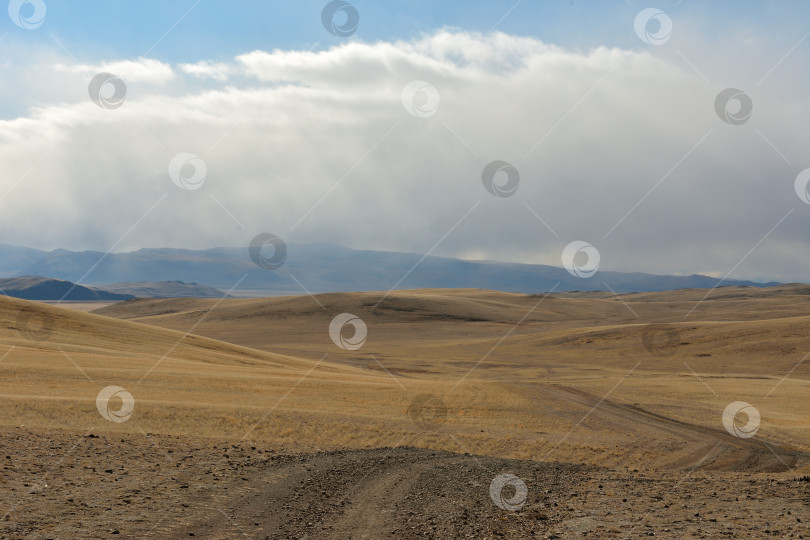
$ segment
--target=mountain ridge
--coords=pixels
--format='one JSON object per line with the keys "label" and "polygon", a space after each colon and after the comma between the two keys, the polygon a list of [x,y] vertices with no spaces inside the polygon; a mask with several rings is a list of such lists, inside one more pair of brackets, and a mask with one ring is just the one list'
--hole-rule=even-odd
{"label": "mountain ridge", "polygon": [[22,276],[20,277],[0,279],[0,293],[6,296],[29,300],[51,301],[55,300],[76,301],[119,301],[133,299],[135,295],[118,293],[84,286],[64,280],[37,276]]}
{"label": "mountain ridge", "polygon": [[71,281],[80,280],[100,287],[123,282],[155,282],[180,281],[228,290],[238,285],[238,290],[267,294],[298,294],[305,290],[313,293],[432,288],[479,288],[521,293],[580,291],[645,292],[689,288],[711,288],[719,284],[760,287],[775,285],[779,282],[762,283],[743,280],[723,280],[699,274],[685,276],[652,274],[641,272],[600,271],[590,279],[575,277],[563,268],[546,265],[491,261],[472,261],[411,253],[351,249],[334,244],[289,244],[286,260],[279,269],[271,271],[260,268],[253,263],[246,247],[219,247],[202,250],[174,248],[143,248],[127,253],[76,252],[60,249],[45,254],[22,270],[20,274],[35,275]]}

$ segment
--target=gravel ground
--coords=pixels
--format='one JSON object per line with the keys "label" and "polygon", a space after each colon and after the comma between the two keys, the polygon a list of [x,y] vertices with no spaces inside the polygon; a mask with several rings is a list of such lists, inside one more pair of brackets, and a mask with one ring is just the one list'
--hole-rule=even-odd
{"label": "gravel ground", "polygon": [[580,465],[512,460],[403,447],[296,454],[256,443],[238,443],[142,434],[117,436],[4,428],[2,438],[0,489],[2,504],[1,538],[190,538],[605,538],[638,538],[652,536],[667,538],[810,538],[810,478],[783,473],[730,473],[702,471],[613,470]]}

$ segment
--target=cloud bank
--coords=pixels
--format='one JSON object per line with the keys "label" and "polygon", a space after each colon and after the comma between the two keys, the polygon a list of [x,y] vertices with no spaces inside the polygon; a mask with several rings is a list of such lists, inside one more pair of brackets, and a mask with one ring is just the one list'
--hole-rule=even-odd
{"label": "cloud bank", "polygon": [[[765,86],[746,89],[754,105],[750,118],[740,126],[724,122],[715,111],[715,98],[727,85],[709,83],[687,64],[661,59],[652,51],[599,48],[584,52],[566,50],[526,37],[445,30],[407,42],[348,43],[325,51],[253,51],[229,60],[172,65],[148,58],[117,60],[91,66],[52,56],[19,79],[32,90],[32,80],[44,81],[39,104],[22,117],[0,121],[0,222],[2,242],[48,248],[115,250],[165,246],[195,248],[247,244],[254,235],[267,231],[293,242],[334,242],[352,247],[560,265],[562,249],[573,240],[585,241],[599,249],[602,269],[670,273],[702,273],[748,279],[810,280],[810,261],[806,258],[810,206],[796,196],[793,180],[805,168],[810,110],[806,93]],[[87,81],[97,72],[111,72],[127,82],[126,101],[116,109],[101,108],[88,97]],[[498,197],[485,188],[481,172],[496,159],[512,165],[520,180],[512,195]],[[169,172],[174,156],[190,152],[204,163],[205,178],[189,190],[170,176],[194,177],[196,161]],[[508,177],[502,170],[492,181],[502,186]],[[770,66],[751,66],[764,74]]]}

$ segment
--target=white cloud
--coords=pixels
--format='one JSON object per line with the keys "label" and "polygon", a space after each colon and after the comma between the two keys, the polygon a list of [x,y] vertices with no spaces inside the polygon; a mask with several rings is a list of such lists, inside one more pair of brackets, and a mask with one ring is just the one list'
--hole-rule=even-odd
{"label": "white cloud", "polygon": [[189,63],[180,64],[179,67],[183,72],[201,79],[209,78],[221,82],[228,80],[229,76],[237,71],[231,65],[221,62],[217,63],[209,61],[203,61],[191,64]]}
{"label": "white cloud", "polygon": [[140,82],[158,85],[165,84],[175,79],[175,73],[170,65],[155,59],[140,58],[136,60],[125,60],[94,64],[67,64],[61,63],[51,66],[58,72],[76,73],[89,78],[98,73],[105,72],[111,73],[129,82]]}
{"label": "white cloud", "polygon": [[[409,42],[350,43],[325,51],[253,51],[226,63],[206,61],[176,67],[145,59],[94,66],[65,65],[61,73],[105,71],[164,86],[129,95],[124,107],[108,111],[74,95],[35,108],[27,117],[0,122],[0,206],[1,241],[43,247],[109,249],[136,223],[140,222],[118,248],[148,246],[203,247],[246,244],[257,232],[274,232],[289,242],[331,241],[354,247],[425,252],[447,234],[434,253],[558,264],[562,248],[572,240],[585,240],[600,249],[603,269],[725,274],[793,208],[793,213],[738,266],[732,277],[810,278],[806,235],[810,211],[792,192],[810,136],[805,129],[810,117],[807,97],[788,101],[772,96],[766,88],[750,87],[755,112],[744,126],[725,125],[714,113],[714,96],[728,84],[708,84],[685,64],[670,63],[648,52],[601,48],[583,53],[560,49],[533,39],[496,33],[487,36],[447,30]],[[181,192],[168,178],[168,161],[182,151],[204,158],[209,174],[202,189]],[[521,183],[514,197],[496,199],[481,186],[481,170],[495,159],[512,163],[520,171]],[[442,98],[437,112],[426,119],[409,115],[401,104],[401,90],[416,78],[434,85]],[[783,94],[776,71],[769,87]],[[764,138],[793,163],[789,166]],[[541,216],[559,238],[531,213]],[[167,194],[145,219],[142,215]]]}

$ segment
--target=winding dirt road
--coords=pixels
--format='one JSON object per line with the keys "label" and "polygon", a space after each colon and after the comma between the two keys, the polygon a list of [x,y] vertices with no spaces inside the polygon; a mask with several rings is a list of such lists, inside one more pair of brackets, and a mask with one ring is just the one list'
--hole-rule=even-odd
{"label": "winding dirt road", "polygon": [[[653,412],[632,404],[621,403],[600,397],[583,390],[559,385],[534,385],[521,385],[522,391],[533,397],[540,403],[563,403],[566,416],[572,423],[576,422],[574,431],[586,422],[599,429],[607,429],[639,435],[649,435],[657,439],[664,435],[672,436],[686,444],[680,452],[669,454],[657,464],[657,468],[676,469],[688,469],[697,468],[709,470],[755,472],[783,472],[790,471],[808,463],[810,454],[785,448],[774,442],[769,442],[760,435],[752,438],[735,437],[723,429],[713,428],[686,422]],[[561,456],[552,454],[556,459]]]}

